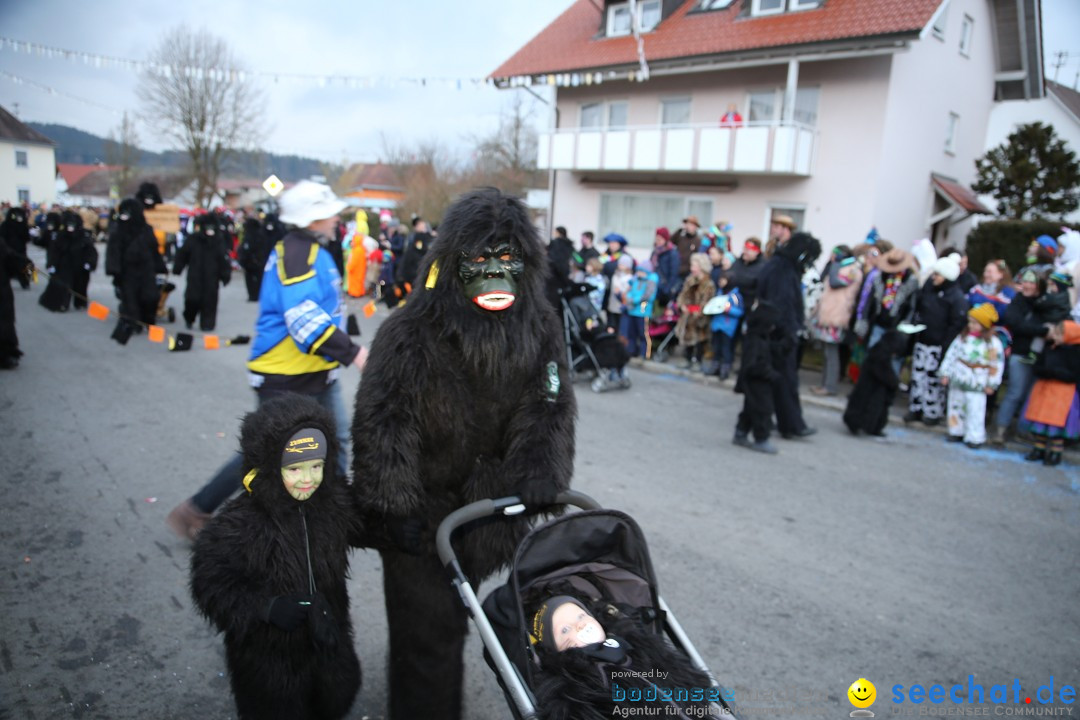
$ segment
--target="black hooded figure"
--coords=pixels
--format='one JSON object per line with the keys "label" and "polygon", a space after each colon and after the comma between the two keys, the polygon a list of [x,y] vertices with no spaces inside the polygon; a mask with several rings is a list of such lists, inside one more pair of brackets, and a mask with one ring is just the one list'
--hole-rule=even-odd
{"label": "black hooded figure", "polygon": [[885,331],[881,339],[869,349],[862,365],[857,382],[849,398],[843,417],[843,422],[853,434],[857,435],[861,432],[880,437],[885,435],[884,431],[899,383],[899,379],[893,366],[893,359],[906,353],[909,337],[896,330]]}
{"label": "black hooded figure", "polygon": [[174,264],[174,274],[181,275],[187,268],[187,283],[185,291],[183,315],[186,325],[190,330],[198,315],[201,331],[211,331],[215,329],[220,284],[227,285],[231,277],[231,268],[222,239],[219,224],[211,214],[203,214],[194,219],[194,231],[177,251]]}
{"label": "black hooded figure", "polygon": [[744,406],[738,417],[736,429],[736,444],[746,445],[751,431],[758,450],[768,451],[767,442],[770,436],[772,417],[774,410],[773,390],[778,374],[773,365],[773,346],[779,313],[776,307],[766,301],[756,300],[746,318],[746,332],[743,342],[742,359],[734,391],[744,395]]}
{"label": "black hooded figure", "polygon": [[[10,207],[0,226],[0,242],[4,243],[12,255],[19,258],[26,258],[26,249],[30,239],[29,228],[26,211],[21,207]],[[23,289],[29,289],[30,280],[21,273],[14,273],[8,277],[16,277]]]}
{"label": "black hooded figure", "polygon": [[777,336],[773,349],[773,364],[777,374],[774,384],[774,401],[778,430],[783,438],[803,437],[813,434],[815,430],[807,426],[803,418],[798,389],[798,334],[803,325],[805,315],[801,279],[803,274],[820,254],[820,242],[809,233],[797,232],[785,243],[778,246],[773,256],[762,269],[757,283],[757,299],[773,304],[779,313],[776,332]]}
{"label": "black hooded figure", "polygon": [[5,242],[0,241],[0,369],[13,369],[17,367],[22,353],[19,348],[16,326],[14,294],[9,280],[13,277],[29,277],[33,268],[32,262],[23,255],[16,255]]}
{"label": "black hooded figure", "polygon": [[263,226],[258,217],[250,216],[244,220],[242,239],[238,249],[237,260],[243,270],[248,298],[248,302],[258,302],[263,271],[269,254],[269,245]]}
{"label": "black hooded figure", "polygon": [[[347,714],[361,683],[360,665],[355,650],[346,583],[349,546],[364,544],[344,479],[336,477],[337,444],[332,416],[313,399],[295,394],[268,401],[245,417],[240,434],[247,491],[232,501],[201,530],[194,545],[191,563],[191,593],[200,611],[224,636],[227,668],[240,719],[256,720],[334,720]],[[313,439],[306,434],[290,443],[299,430],[319,430],[327,446],[321,483],[307,499],[298,500],[287,490],[282,477],[283,457],[296,443]]]}
{"label": "black hooded figure", "polygon": [[76,307],[85,307],[89,272],[85,266],[90,265],[96,267],[97,253],[78,213],[69,210],[63,213],[58,231],[48,249],[46,263],[52,276],[38,303],[52,312],[66,312],[72,303],[72,291],[79,294],[74,299]]}
{"label": "black hooded figure", "polygon": [[115,224],[107,245],[106,254],[106,273],[112,277],[120,302],[120,318],[112,337],[124,345],[140,323],[154,325],[160,294],[156,280],[157,274],[165,274],[167,270],[152,229],[146,222],[143,213],[143,206],[138,199],[129,198],[120,203]]}
{"label": "black hooded figure", "polygon": [[152,209],[163,202],[160,192],[156,184],[149,182],[142,182],[139,188],[135,195],[135,199],[141,203],[144,209]]}
{"label": "black hooded figure", "polygon": [[[460,718],[462,697],[462,651],[467,628],[465,612],[437,557],[433,540],[437,524],[453,510],[475,500],[517,494],[531,509],[548,504],[570,483],[574,461],[576,404],[565,361],[561,323],[543,294],[547,263],[544,248],[522,202],[491,187],[467,192],[448,209],[438,237],[426,254],[408,301],[384,322],[374,339],[357,396],[352,430],[354,493],[368,527],[397,540],[398,547],[383,551],[384,589],[390,640],[390,717],[395,720]],[[527,517],[462,529],[457,556],[465,573],[475,585],[507,563],[528,526]],[[410,520],[427,524],[422,533],[409,532]]]}

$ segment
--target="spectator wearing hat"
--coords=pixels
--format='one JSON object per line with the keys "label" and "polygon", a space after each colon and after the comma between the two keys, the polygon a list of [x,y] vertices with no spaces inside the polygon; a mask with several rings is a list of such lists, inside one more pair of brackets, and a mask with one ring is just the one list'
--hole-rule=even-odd
{"label": "spectator wearing hat", "polygon": [[833,249],[830,259],[824,270],[826,280],[820,300],[815,309],[811,326],[811,335],[822,342],[824,353],[824,366],[821,386],[810,388],[814,394],[833,396],[837,394],[841,368],[840,348],[847,341],[847,329],[853,314],[863,277],[862,268],[849,247],[841,244]]}
{"label": "spectator wearing hat", "polygon": [[670,239],[670,233],[666,227],[660,227],[655,230],[654,245],[650,260],[658,279],[657,303],[662,306],[678,296],[682,283],[679,273],[680,256],[677,249]]}
{"label": "spectator wearing hat", "polygon": [[691,215],[683,219],[683,225],[670,240],[678,250],[679,258],[678,274],[681,279],[685,279],[690,273],[690,257],[699,250],[702,241],[699,231],[701,224],[696,215]]}
{"label": "spectator wearing hat", "polygon": [[608,328],[616,331],[620,330],[619,319],[621,312],[621,298],[612,294],[617,290],[625,291],[629,278],[616,278],[619,268],[619,262],[624,256],[629,264],[627,274],[632,276],[635,259],[625,251],[629,241],[620,234],[612,232],[603,237],[607,248],[606,254],[600,257],[603,263],[602,273],[606,279],[607,291],[604,296],[603,305],[607,314]]}
{"label": "spectator wearing hat", "polygon": [[795,222],[790,216],[781,214],[773,216],[770,223],[769,239],[765,251],[766,258],[771,258],[775,252],[777,247],[784,244],[791,238],[792,234],[798,228]]}
{"label": "spectator wearing hat", "polygon": [[948,429],[950,441],[963,442],[969,447],[978,448],[986,442],[985,420],[987,397],[995,393],[1003,378],[1005,362],[1003,345],[991,328],[998,319],[996,311],[991,304],[984,304],[968,311],[967,329],[951,342],[939,369],[940,384],[948,388]]}
{"label": "spectator wearing hat", "polygon": [[956,254],[936,259],[931,274],[917,296],[913,322],[926,327],[916,337],[912,354],[911,387],[908,410],[904,417],[905,423],[920,420],[928,426],[937,425],[945,415],[946,392],[938,380],[938,370],[945,350],[965,326],[968,304],[957,279],[960,275],[960,257]]}
{"label": "spectator wearing hat", "polygon": [[919,290],[918,277],[913,256],[909,253],[898,248],[893,248],[878,258],[876,267],[878,272],[871,277],[867,300],[860,308],[861,314],[856,318],[855,329],[856,336],[866,342],[867,347],[872,347],[887,330],[893,329],[911,317]]}
{"label": "spectator wearing hat", "polygon": [[[642,260],[637,263],[624,295],[623,314],[621,318],[620,333],[626,340],[628,353],[632,357],[645,357],[648,351],[645,329],[646,320],[652,316],[657,293],[659,280],[649,260]],[[622,269],[622,260],[619,267]]]}
{"label": "spectator wearing hat", "polygon": [[1041,460],[1047,467],[1061,463],[1064,442],[1080,439],[1080,393],[1076,390],[1080,379],[1080,326],[1069,319],[1051,327],[1048,334],[1049,346],[1033,367],[1037,377],[1024,411],[1020,427],[1034,437],[1034,447],[1024,459],[1031,461]]}
{"label": "spectator wearing hat", "polygon": [[[362,370],[367,357],[367,348],[353,344],[346,331],[343,306],[342,280],[332,255],[326,250],[338,216],[347,204],[335,196],[329,185],[303,180],[280,195],[281,221],[291,227],[270,253],[261,287],[258,318],[247,366],[258,404],[289,392],[312,397],[333,415],[340,447],[348,448],[350,425],[337,380],[343,366],[353,365]],[[198,493],[172,510],[165,521],[182,538],[193,539],[215,509],[242,486],[242,456],[236,453]],[[339,476],[347,476],[346,451],[337,456]]]}
{"label": "spectator wearing hat", "polygon": [[1037,353],[1033,350],[1033,346],[1041,347],[1049,327],[1047,308],[1040,302],[1046,290],[1046,280],[1028,266],[1017,275],[1018,292],[1006,308],[1000,323],[1011,335],[1011,350],[1007,363],[1006,386],[997,410],[989,441],[992,445],[1003,446],[1008,429],[1014,418],[1025,402],[1034,382],[1033,368]]}
{"label": "spectator wearing hat", "polygon": [[958,249],[954,246],[948,246],[940,251],[936,257],[943,258],[952,255],[956,255],[959,260],[960,273],[955,281],[965,295],[970,292],[979,282],[978,278],[969,268],[969,259],[966,251]]}

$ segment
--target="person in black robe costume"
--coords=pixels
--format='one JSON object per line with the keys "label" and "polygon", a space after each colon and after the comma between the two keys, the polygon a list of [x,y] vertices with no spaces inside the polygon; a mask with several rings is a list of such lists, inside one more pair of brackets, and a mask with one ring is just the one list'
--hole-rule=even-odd
{"label": "person in black robe costume", "polygon": [[106,252],[106,273],[112,277],[120,303],[120,319],[111,337],[121,344],[126,344],[132,333],[141,330],[139,323],[150,325],[155,324],[160,292],[157,282],[157,275],[167,273],[167,269],[158,248],[157,240],[152,229],[145,220],[142,203],[137,199],[129,198],[120,203],[115,225],[108,241]]}
{"label": "person in black robe costume", "polygon": [[[99,259],[99,254],[95,244],[93,232],[89,229],[83,227],[78,245],[78,253],[79,263],[75,270],[73,290],[74,294],[72,302],[74,309],[85,309],[88,305],[88,290],[91,277],[97,266]],[[81,217],[75,215],[81,222]]]}
{"label": "person in black robe costume", "polygon": [[33,270],[33,263],[24,255],[16,255],[6,242],[0,241],[0,369],[7,370],[16,368],[23,353],[20,351],[16,329],[15,303],[10,281],[12,277],[30,277]]}
{"label": "person in black robe costume", "polygon": [[39,298],[39,305],[53,312],[66,312],[72,304],[73,292],[82,296],[74,296],[75,308],[86,307],[86,295],[89,279],[88,265],[96,266],[97,253],[78,213],[69,210],[63,213],[58,231],[48,249],[46,264],[51,275],[47,287]]}
{"label": "person in black robe costume", "polygon": [[212,215],[199,215],[194,222],[194,231],[177,251],[173,271],[178,276],[187,268],[187,283],[184,296],[183,317],[187,327],[191,328],[198,316],[201,331],[214,331],[216,324],[216,317],[219,295],[219,283],[226,286],[231,278],[231,266],[222,242],[219,225]]}
{"label": "person in black robe costume", "polygon": [[[757,300],[746,317],[746,334],[743,340],[743,353],[734,391],[744,395],[744,406],[738,417],[733,443],[768,454],[773,454],[777,452],[769,440],[774,409],[773,396],[773,387],[778,374],[774,367],[773,357],[776,352],[775,345],[786,341],[777,336],[777,325],[780,314],[777,308],[767,301]],[[752,444],[748,438],[752,430],[754,440]]]}
{"label": "person in black robe costume", "polygon": [[[361,685],[361,669],[355,650],[346,583],[349,545],[369,544],[352,509],[346,482],[336,474],[337,443],[332,416],[310,397],[287,395],[263,403],[243,420],[240,441],[248,492],[232,500],[199,532],[193,549],[190,584],[192,596],[200,612],[224,635],[228,672],[240,719],[259,720],[333,720],[346,715]],[[282,479],[283,457],[294,451],[298,431],[309,429],[320,431],[326,447],[321,483],[306,500],[294,499]],[[319,437],[302,432],[305,441]]]}
{"label": "person in black robe costume", "polygon": [[858,380],[849,398],[842,420],[853,435],[861,432],[880,437],[885,436],[884,429],[888,422],[889,412],[900,382],[893,365],[893,359],[905,354],[909,336],[894,329],[886,332],[879,341],[869,349],[862,366]]}
{"label": "person in black robe costume", "polygon": [[[459,718],[461,714],[464,639],[467,631],[466,614],[436,555],[433,532],[449,512],[475,500],[518,494],[530,509],[546,506],[570,483],[574,460],[576,403],[566,363],[561,321],[543,295],[547,256],[522,202],[491,187],[466,193],[447,210],[437,239],[428,251],[406,303],[383,322],[373,342],[357,395],[352,429],[354,493],[370,530],[383,529],[399,546],[383,551],[384,588],[390,640],[389,715],[393,720]],[[462,529],[457,559],[474,586],[506,564],[528,527],[529,518],[519,517]],[[420,519],[424,532],[409,533],[410,522]]]}
{"label": "person in black robe costume", "polygon": [[[19,258],[26,257],[26,249],[30,239],[30,234],[26,211],[22,207],[14,206],[9,208],[3,221],[0,225],[0,242],[4,243],[12,255]],[[21,287],[25,290],[29,289],[30,283],[30,278],[21,273],[13,273],[8,277],[14,277],[18,280]]]}
{"label": "person in black robe costume", "polygon": [[245,284],[247,292],[248,302],[257,302],[259,298],[260,287],[265,264],[269,254],[269,245],[263,226],[258,217],[251,215],[245,219],[243,226],[243,236],[238,251],[237,260],[244,273]]}

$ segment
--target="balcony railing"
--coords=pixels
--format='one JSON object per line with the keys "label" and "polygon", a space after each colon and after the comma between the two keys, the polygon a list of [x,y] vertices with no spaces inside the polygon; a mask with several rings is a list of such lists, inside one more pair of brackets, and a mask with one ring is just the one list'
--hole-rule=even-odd
{"label": "balcony railing", "polygon": [[747,173],[810,176],[813,162],[816,131],[803,125],[761,124],[731,128],[712,125],[642,126],[613,129],[581,128],[564,129],[540,134],[538,146],[538,168],[580,171],[660,171],[718,173]]}

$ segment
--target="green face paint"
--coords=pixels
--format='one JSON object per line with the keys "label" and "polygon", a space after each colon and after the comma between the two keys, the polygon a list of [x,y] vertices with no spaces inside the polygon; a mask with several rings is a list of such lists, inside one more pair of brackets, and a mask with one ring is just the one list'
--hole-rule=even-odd
{"label": "green face paint", "polygon": [[464,286],[464,292],[469,299],[482,309],[495,312],[507,309],[516,301],[517,279],[524,270],[524,264],[519,251],[509,243],[498,243],[493,246],[486,247],[476,256],[463,258],[459,261],[458,272]]}

